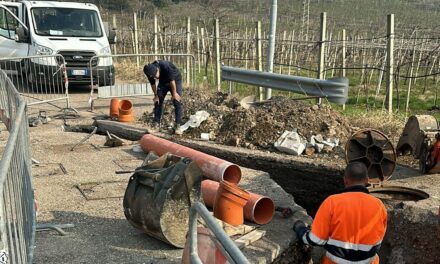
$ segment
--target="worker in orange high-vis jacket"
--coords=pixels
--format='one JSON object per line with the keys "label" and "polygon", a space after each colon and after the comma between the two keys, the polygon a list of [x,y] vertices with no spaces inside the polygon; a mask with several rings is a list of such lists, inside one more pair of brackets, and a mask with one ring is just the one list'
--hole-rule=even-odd
{"label": "worker in orange high-vis jacket", "polygon": [[301,221],[297,221],[294,225],[294,229],[301,243],[308,245],[325,247],[326,253],[321,262],[322,263],[336,263],[340,264],[351,263],[361,264],[366,263],[379,263],[378,253],[384,236],[386,231],[387,221],[387,212],[382,202],[378,199],[370,194],[366,187],[368,182],[368,171],[365,165],[360,162],[352,162],[347,165],[344,176],[344,180],[345,188],[342,193],[329,196],[321,205],[312,224],[311,230]]}

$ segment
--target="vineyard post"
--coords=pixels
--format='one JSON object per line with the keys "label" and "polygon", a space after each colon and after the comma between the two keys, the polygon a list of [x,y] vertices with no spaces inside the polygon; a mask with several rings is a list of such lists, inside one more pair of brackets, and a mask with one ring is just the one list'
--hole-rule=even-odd
{"label": "vineyard post", "polygon": [[215,66],[216,73],[216,86],[218,91],[221,91],[221,74],[220,55],[220,42],[219,37],[220,39],[219,26],[219,19],[215,19],[215,47],[216,67]]}
{"label": "vineyard post", "polygon": [[[190,22],[191,22],[190,17],[187,17],[187,21],[186,42],[187,42],[186,45],[187,46],[186,53],[189,54],[191,53],[191,39]],[[190,57],[187,57],[186,66],[186,85],[188,86],[190,82],[190,75],[191,69],[190,71],[191,62]]]}
{"label": "vineyard post", "polygon": [[[158,54],[158,28],[157,15],[154,15],[154,48],[153,46],[154,50],[154,54]],[[157,60],[157,56],[155,56],[155,60]]]}
{"label": "vineyard post", "polygon": [[[134,32],[134,52],[137,54],[139,54],[139,50],[138,35],[137,18],[137,14],[135,11],[133,14]],[[139,69],[140,61],[138,55],[137,57],[136,55],[136,64]]]}
{"label": "vineyard post", "polygon": [[[257,30],[256,39],[256,43],[257,53],[256,51],[257,57],[257,69],[258,71],[262,71],[263,70],[262,59],[262,48],[261,29],[261,21],[257,21],[256,24]],[[264,99],[263,87],[258,87],[258,97],[260,101]]]}
{"label": "vineyard post", "polygon": [[[325,49],[326,29],[326,12],[322,12],[324,13],[321,13],[321,26],[320,45],[319,51],[320,57],[319,55],[318,75],[318,79],[324,79],[324,73],[325,53]],[[318,98],[317,101],[318,104],[321,104],[321,98]]]}
{"label": "vineyard post", "polygon": [[386,80],[387,88],[387,109],[389,113],[393,113],[393,86],[394,64],[394,14],[389,14],[387,17],[387,34],[388,38],[387,47],[387,64],[386,68],[387,70]]}
{"label": "vineyard post", "polygon": [[[113,29],[116,29],[117,28],[116,24],[117,26],[116,19],[116,15],[114,14],[113,13],[112,20]],[[117,47],[116,43],[114,44],[113,45],[113,54],[116,55],[117,55]]]}
{"label": "vineyard post", "polygon": [[[277,15],[277,0],[272,0],[271,16],[270,21],[269,43],[268,51],[268,55],[267,72],[273,73],[273,64],[275,48],[275,37],[276,33]],[[267,100],[271,98],[271,94],[272,92],[270,88],[266,88],[265,91],[265,99]]]}
{"label": "vineyard post", "polygon": [[[346,31],[344,28],[342,31],[342,77],[346,77],[346,43]],[[345,104],[343,104],[342,109],[345,110]]]}

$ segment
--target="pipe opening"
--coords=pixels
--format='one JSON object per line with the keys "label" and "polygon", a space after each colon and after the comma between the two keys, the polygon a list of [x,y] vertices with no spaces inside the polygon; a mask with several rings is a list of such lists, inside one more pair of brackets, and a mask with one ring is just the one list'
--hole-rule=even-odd
{"label": "pipe opening", "polygon": [[241,171],[240,167],[234,164],[230,164],[226,169],[223,174],[223,180],[232,183],[237,184],[240,182],[241,178]]}
{"label": "pipe opening", "polygon": [[430,197],[427,193],[420,190],[415,189],[411,188],[394,186],[387,186],[389,187],[384,187],[370,188],[369,190],[372,195],[382,200],[389,201],[418,201],[426,199]]}
{"label": "pipe opening", "polygon": [[269,198],[265,197],[260,198],[256,204],[255,204],[253,212],[253,216],[255,223],[262,225],[266,224],[270,222],[273,216],[275,208],[273,201]]}
{"label": "pipe opening", "polygon": [[119,105],[119,107],[121,110],[125,110],[126,111],[131,109],[132,107],[132,103],[128,100],[122,100]]}

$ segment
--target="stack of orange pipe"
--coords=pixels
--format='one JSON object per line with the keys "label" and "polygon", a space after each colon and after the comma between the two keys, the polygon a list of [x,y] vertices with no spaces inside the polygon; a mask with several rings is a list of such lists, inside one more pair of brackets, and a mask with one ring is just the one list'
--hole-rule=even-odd
{"label": "stack of orange pipe", "polygon": [[142,149],[146,152],[153,151],[159,155],[169,153],[177,156],[190,158],[200,167],[204,174],[209,180],[202,181],[202,193],[205,204],[214,209],[214,216],[232,225],[242,225],[245,219],[258,224],[267,224],[271,220],[275,210],[274,203],[270,198],[253,193],[248,192],[239,188],[238,184],[241,178],[241,171],[239,166],[215,157],[149,134],[143,136],[140,142]]}

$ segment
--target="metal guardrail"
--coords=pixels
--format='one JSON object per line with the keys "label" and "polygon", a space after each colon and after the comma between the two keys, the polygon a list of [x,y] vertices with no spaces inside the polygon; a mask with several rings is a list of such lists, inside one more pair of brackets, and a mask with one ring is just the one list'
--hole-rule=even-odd
{"label": "metal guardrail", "polygon": [[31,171],[31,160],[28,127],[28,122],[26,112],[26,104],[12,82],[4,71],[0,69],[0,120],[6,125],[9,135],[0,160],[0,263],[32,263],[32,259],[35,240],[36,218],[35,214],[34,199]]}
{"label": "metal guardrail", "polygon": [[251,70],[247,70],[225,66],[221,66],[221,72],[222,80],[224,80],[275,89],[302,94],[309,96],[314,96],[326,98],[331,102],[339,104],[345,104],[348,98],[348,91],[349,83],[347,78],[343,77],[338,77],[327,80],[323,80],[311,78],[294,76]]}
{"label": "metal guardrail", "polygon": [[[132,54],[110,55],[104,55],[94,56],[89,60],[90,78],[91,89],[89,102],[93,108],[93,101],[99,99],[122,97],[133,97],[153,95],[150,85],[143,72],[143,68],[144,64],[149,63],[159,58],[164,58],[173,62],[180,70],[184,82],[195,87],[195,57],[191,54],[177,54],[166,53],[162,54]],[[187,75],[181,69],[187,70],[188,61],[190,61],[189,69],[192,69],[190,81],[184,79]],[[94,97],[94,89],[98,88],[98,95]],[[112,65],[110,66],[100,66],[103,61],[102,65]],[[145,81],[137,81],[139,78]]]}
{"label": "metal guardrail", "polygon": [[[0,69],[6,72],[18,91],[23,97],[28,106],[43,104],[49,104],[58,108],[70,108],[69,102],[68,81],[65,59],[62,55],[58,54],[54,55],[46,55],[8,58],[0,58]],[[61,106],[57,105],[53,102],[66,100],[66,106]]]}
{"label": "metal guardrail", "polygon": [[209,212],[205,206],[201,202],[197,202],[192,205],[190,210],[189,217],[189,234],[190,256],[190,260],[192,264],[202,264],[201,260],[198,255],[197,242],[197,226],[198,214],[202,217],[205,222],[207,226],[213,233],[220,243],[220,249],[223,254],[227,259],[229,263],[234,264],[243,264],[250,263],[237,246],[221,228],[217,223],[213,216]]}

